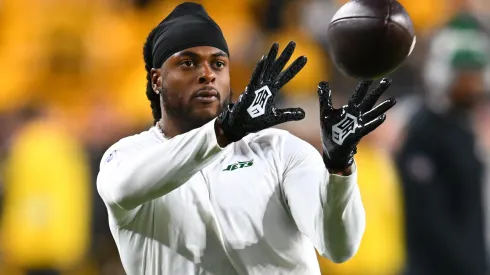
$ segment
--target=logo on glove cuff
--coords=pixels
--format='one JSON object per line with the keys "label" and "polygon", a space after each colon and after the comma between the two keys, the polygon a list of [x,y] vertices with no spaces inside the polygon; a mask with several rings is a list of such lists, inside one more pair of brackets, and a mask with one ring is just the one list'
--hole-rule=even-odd
{"label": "logo on glove cuff", "polygon": [[357,126],[357,118],[351,114],[347,113],[345,117],[339,122],[332,127],[332,135],[333,141],[339,145],[342,145],[344,140],[352,133],[354,133]]}
{"label": "logo on glove cuff", "polygon": [[249,108],[247,108],[247,111],[252,118],[256,118],[257,117],[265,114],[265,109],[267,101],[272,95],[272,94],[268,86],[265,86],[255,91],[255,98],[253,102]]}

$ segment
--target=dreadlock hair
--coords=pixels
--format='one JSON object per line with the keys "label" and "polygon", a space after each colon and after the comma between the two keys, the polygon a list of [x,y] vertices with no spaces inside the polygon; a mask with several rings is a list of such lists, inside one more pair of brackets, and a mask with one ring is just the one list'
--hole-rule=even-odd
{"label": "dreadlock hair", "polygon": [[150,32],[144,45],[143,50],[143,55],[145,64],[145,68],[147,73],[147,78],[146,95],[150,103],[154,120],[154,123],[156,123],[161,119],[162,115],[162,111],[160,105],[160,98],[159,94],[155,93],[152,87],[152,79],[151,70],[153,66],[153,44],[154,38],[159,28],[158,25]]}

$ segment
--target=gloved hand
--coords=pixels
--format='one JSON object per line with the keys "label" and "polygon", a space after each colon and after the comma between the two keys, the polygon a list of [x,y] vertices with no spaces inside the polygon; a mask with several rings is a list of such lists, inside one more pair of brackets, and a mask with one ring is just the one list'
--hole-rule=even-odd
{"label": "gloved hand", "polygon": [[239,140],[248,134],[262,130],[285,122],[301,120],[305,117],[304,109],[298,108],[277,109],[275,105],[275,97],[283,86],[287,83],[304,67],[307,62],[306,57],[302,56],[297,59],[285,70],[281,72],[293,54],[296,44],[292,40],[276,60],[279,47],[278,43],[273,44],[268,54],[261,59],[257,65],[252,75],[250,82],[243,93],[241,94],[236,103],[230,105],[218,116],[217,121],[225,136],[228,141],[234,142]]}
{"label": "gloved hand", "polygon": [[357,146],[362,137],[363,137],[375,129],[383,123],[386,117],[384,113],[396,104],[396,100],[392,98],[387,99],[374,108],[373,108],[380,96],[387,90],[391,83],[390,79],[382,79],[378,87],[366,96],[372,81],[361,81],[358,85],[348,104],[338,109],[334,109],[332,105],[331,90],[327,82],[320,82],[318,89],[318,93],[320,102],[320,120],[322,133],[323,151],[323,159],[327,169],[332,172],[337,172],[345,170],[353,164]]}

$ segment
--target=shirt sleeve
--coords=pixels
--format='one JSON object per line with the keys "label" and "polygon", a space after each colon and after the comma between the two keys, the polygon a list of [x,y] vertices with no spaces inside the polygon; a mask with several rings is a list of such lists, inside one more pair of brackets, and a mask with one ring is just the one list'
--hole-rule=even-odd
{"label": "shirt sleeve", "polygon": [[146,202],[165,195],[185,183],[193,175],[214,160],[222,149],[217,143],[213,120],[202,127],[174,137],[166,142],[143,146],[132,144],[107,151],[102,160],[100,169],[97,179],[98,192],[106,204],[127,211],[133,209]]}
{"label": "shirt sleeve", "polygon": [[331,175],[325,167],[320,153],[306,142],[290,135],[284,145],[284,158],[286,162],[282,185],[285,198],[291,214],[300,231],[309,238],[321,256],[325,257],[336,263],[344,262],[351,258],[358,250],[365,228],[365,213],[357,183],[357,169],[354,163],[353,172],[350,176]]}

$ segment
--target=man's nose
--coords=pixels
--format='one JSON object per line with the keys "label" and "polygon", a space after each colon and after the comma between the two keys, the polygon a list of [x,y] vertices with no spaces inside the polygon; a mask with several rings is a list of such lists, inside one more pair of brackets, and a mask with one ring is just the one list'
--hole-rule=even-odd
{"label": "man's nose", "polygon": [[214,82],[216,77],[215,73],[212,69],[210,65],[211,64],[205,63],[202,67],[202,69],[200,75],[198,79],[199,84],[209,84]]}

